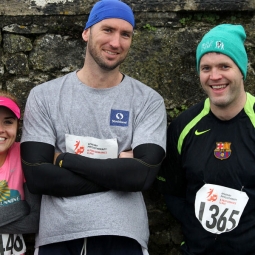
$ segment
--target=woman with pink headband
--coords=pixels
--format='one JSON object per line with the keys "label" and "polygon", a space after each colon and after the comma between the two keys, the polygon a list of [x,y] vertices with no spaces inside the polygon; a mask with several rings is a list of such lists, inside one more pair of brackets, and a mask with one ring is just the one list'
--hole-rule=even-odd
{"label": "woman with pink headband", "polygon": [[35,233],[38,231],[39,223],[40,197],[36,195],[31,194],[26,187],[23,172],[21,167],[20,148],[20,143],[16,141],[20,117],[20,110],[16,98],[7,92],[0,91],[0,216],[0,255],[20,255],[25,254],[26,248],[22,234],[27,233]]}

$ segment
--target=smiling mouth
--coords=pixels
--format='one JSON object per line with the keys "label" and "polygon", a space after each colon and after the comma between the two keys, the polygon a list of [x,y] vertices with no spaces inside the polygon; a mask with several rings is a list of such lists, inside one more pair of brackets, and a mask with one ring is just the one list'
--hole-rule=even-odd
{"label": "smiling mouth", "polygon": [[6,139],[7,138],[0,137],[0,141],[5,141]]}
{"label": "smiling mouth", "polygon": [[117,55],[118,53],[113,52],[109,51],[106,50],[105,52],[111,55]]}
{"label": "smiling mouth", "polygon": [[223,89],[227,87],[227,85],[213,85],[209,86],[213,89],[217,89],[215,90],[219,89]]}

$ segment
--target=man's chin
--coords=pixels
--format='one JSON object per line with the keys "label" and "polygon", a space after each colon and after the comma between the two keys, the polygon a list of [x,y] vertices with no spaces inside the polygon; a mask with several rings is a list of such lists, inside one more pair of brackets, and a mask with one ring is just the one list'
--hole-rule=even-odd
{"label": "man's chin", "polygon": [[112,64],[108,64],[104,63],[106,64],[101,64],[100,66],[103,70],[107,71],[111,71],[119,67],[121,63],[117,62],[119,63]]}

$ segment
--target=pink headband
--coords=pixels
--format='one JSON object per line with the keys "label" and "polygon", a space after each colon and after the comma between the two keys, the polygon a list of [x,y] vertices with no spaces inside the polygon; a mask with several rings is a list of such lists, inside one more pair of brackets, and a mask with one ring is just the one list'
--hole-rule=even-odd
{"label": "pink headband", "polygon": [[19,120],[20,118],[20,109],[16,103],[12,100],[11,99],[6,97],[0,96],[0,106],[4,106],[11,110],[16,116]]}

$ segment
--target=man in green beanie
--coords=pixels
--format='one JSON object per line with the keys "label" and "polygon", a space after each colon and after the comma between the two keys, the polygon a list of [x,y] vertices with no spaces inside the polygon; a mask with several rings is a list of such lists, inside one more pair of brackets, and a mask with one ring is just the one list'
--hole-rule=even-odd
{"label": "man in green beanie", "polygon": [[196,54],[197,68],[200,78],[201,85],[208,98],[187,110],[175,119],[168,128],[167,155],[161,168],[158,178],[159,188],[164,195],[170,212],[181,222],[185,241],[181,246],[182,254],[197,255],[246,255],[255,254],[255,119],[255,98],[244,90],[244,82],[246,78],[248,61],[244,45],[246,35],[244,29],[241,25],[222,24],[211,29],[202,39],[197,48]]}

